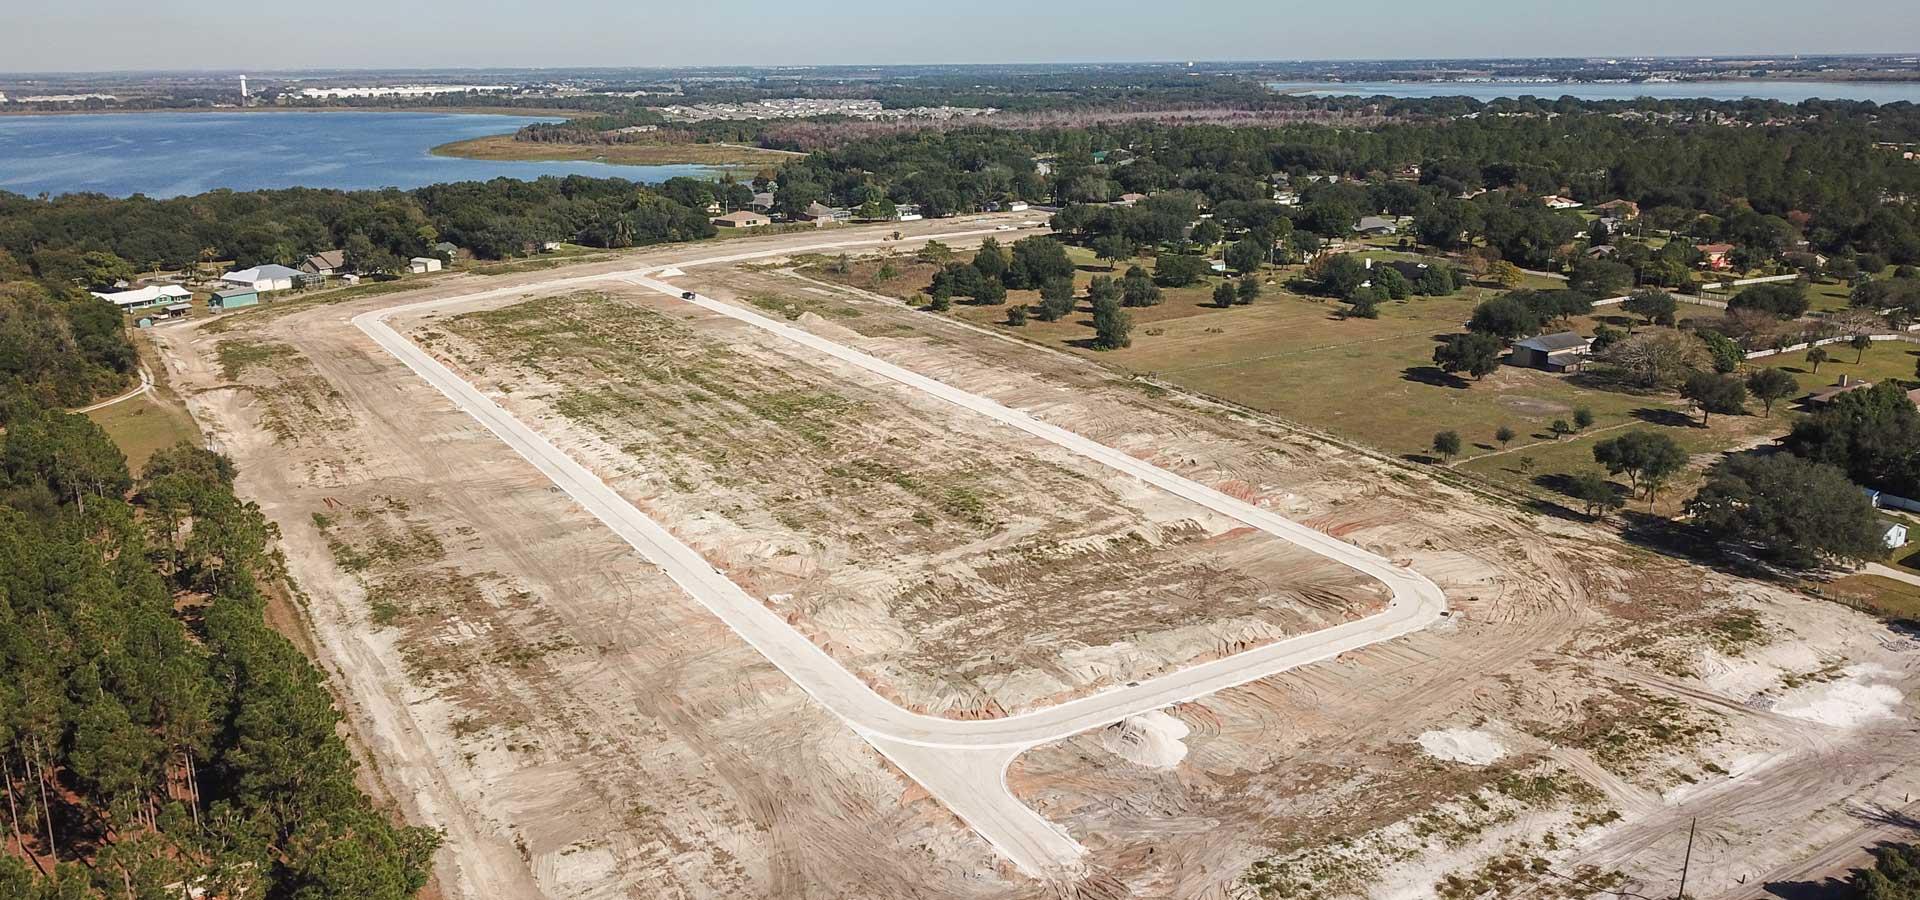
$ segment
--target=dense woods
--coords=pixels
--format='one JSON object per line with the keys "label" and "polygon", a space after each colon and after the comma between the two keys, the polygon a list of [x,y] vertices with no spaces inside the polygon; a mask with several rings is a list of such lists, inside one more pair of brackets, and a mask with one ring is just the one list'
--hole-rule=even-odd
{"label": "dense woods", "polygon": [[43,200],[0,192],[0,247],[39,276],[64,283],[86,284],[91,273],[86,254],[106,252],[139,270],[181,268],[205,260],[230,261],[236,265],[297,264],[308,254],[358,245],[366,253],[401,260],[428,254],[434,242],[450,241],[485,259],[516,255],[543,241],[569,241],[600,247],[624,247],[701,238],[714,233],[704,209],[689,207],[631,181],[572,176],[524,181],[508,179],[435,185],[415,190],[347,191],[300,189],[243,192],[221,191],[161,201],[138,196],[119,200],[84,193]]}
{"label": "dense woods", "polygon": [[44,408],[16,394],[8,397],[0,446],[0,736],[0,782],[5,782],[8,852],[0,855],[0,896],[15,898],[143,897],[394,898],[410,896],[423,885],[437,836],[428,830],[397,827],[360,792],[322,674],[263,621],[264,591],[280,577],[272,527],[257,507],[234,497],[232,467],[224,458],[186,444],[155,456],[137,480],[105,433],[84,417]]}

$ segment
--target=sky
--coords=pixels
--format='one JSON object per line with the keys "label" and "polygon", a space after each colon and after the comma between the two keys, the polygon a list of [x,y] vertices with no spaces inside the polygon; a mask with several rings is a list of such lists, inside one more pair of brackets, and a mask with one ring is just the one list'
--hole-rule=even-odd
{"label": "sky", "polygon": [[964,3],[863,0],[569,0],[534,4],[525,0],[338,0],[294,4],[278,0],[17,0],[0,29],[0,70],[16,72],[182,69],[241,69],[873,64],[1668,55],[1703,55],[1920,51],[1920,19],[1909,0],[1748,0],[1738,4],[1681,0],[1314,0],[970,0]]}

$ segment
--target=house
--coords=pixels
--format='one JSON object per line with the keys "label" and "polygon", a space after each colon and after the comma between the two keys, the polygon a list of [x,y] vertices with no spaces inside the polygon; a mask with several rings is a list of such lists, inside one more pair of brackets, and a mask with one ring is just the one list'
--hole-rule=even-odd
{"label": "house", "polygon": [[208,304],[209,309],[224,310],[259,304],[259,293],[251,288],[240,287],[218,289],[209,295]]}
{"label": "house", "polygon": [[1574,209],[1580,207],[1584,204],[1570,198],[1556,195],[1547,195],[1542,198],[1542,202],[1547,208],[1557,210]]}
{"label": "house", "polygon": [[445,241],[436,243],[432,246],[431,251],[434,255],[440,256],[449,261],[456,259],[460,250],[455,244]]}
{"label": "house", "polygon": [[1352,230],[1356,232],[1369,235],[1391,235],[1398,233],[1398,225],[1394,220],[1379,216],[1363,216]]}
{"label": "house", "polygon": [[291,289],[304,273],[282,265],[270,264],[242,270],[227,272],[221,276],[220,280],[232,285],[248,287],[261,292]]}
{"label": "house", "polygon": [[1127,206],[1133,206],[1142,200],[1146,199],[1146,194],[1130,192],[1121,195],[1117,201],[1120,205]]}
{"label": "house", "polygon": [[1591,350],[1592,339],[1569,331],[1536,336],[1514,343],[1507,362],[1512,365],[1557,373],[1578,370]]}
{"label": "house", "polygon": [[771,223],[770,218],[763,214],[749,211],[739,211],[714,218],[710,221],[717,227],[729,229],[745,229],[765,226]]}
{"label": "house", "polygon": [[177,285],[155,285],[131,290],[115,292],[90,292],[94,296],[112,303],[121,310],[133,310],[177,302],[191,298],[191,292],[185,288]]}
{"label": "house", "polygon": [[1273,201],[1279,205],[1284,206],[1298,206],[1301,201],[1300,195],[1296,191],[1276,189],[1272,195]]}
{"label": "house", "polygon": [[775,201],[775,197],[773,191],[765,191],[763,192],[757,192],[752,195],[751,206],[755,209],[763,212],[769,211],[773,208]]}
{"label": "house", "polygon": [[895,220],[900,221],[917,221],[923,218],[922,210],[918,205],[910,204],[902,204],[897,206]]}
{"label": "house", "polygon": [[170,304],[151,314],[156,320],[167,320],[185,318],[191,312],[191,303],[182,303]]}
{"label": "house", "polygon": [[440,271],[444,268],[442,261],[436,257],[415,257],[409,260],[409,272],[413,274],[423,274]]}
{"label": "house", "polygon": [[829,207],[815,200],[807,209],[793,217],[796,222],[808,222],[820,226],[835,222],[845,221],[851,218],[851,211],[844,209]]}
{"label": "house", "polygon": [[1806,406],[1813,407],[1828,405],[1843,394],[1872,387],[1874,382],[1857,379],[1849,375],[1843,375],[1834,384],[1817,389],[1802,399]]}
{"label": "house", "polygon": [[339,275],[347,270],[343,250],[334,249],[311,255],[300,266],[301,270],[310,274],[325,276]]}
{"label": "house", "polygon": [[1612,245],[1596,245],[1588,248],[1585,252],[1588,257],[1596,259],[1609,258],[1613,257],[1617,252],[1617,248]]}
{"label": "house", "polygon": [[563,243],[559,241],[544,241],[539,244],[538,248],[539,252],[544,253],[558,252],[562,249]]}
{"label": "house", "polygon": [[1617,199],[1599,204],[1594,207],[1595,211],[1626,219],[1635,219],[1641,214],[1636,202],[1623,199]]}
{"label": "house", "polygon": [[1733,244],[1717,243],[1696,245],[1696,249],[1703,254],[1702,265],[1717,272],[1732,269],[1731,253],[1735,248]]}

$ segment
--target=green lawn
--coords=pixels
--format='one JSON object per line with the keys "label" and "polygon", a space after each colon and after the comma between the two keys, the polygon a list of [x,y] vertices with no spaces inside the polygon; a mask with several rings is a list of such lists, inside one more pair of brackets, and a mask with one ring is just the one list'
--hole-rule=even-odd
{"label": "green lawn", "polygon": [[1920,587],[1884,577],[1872,575],[1853,575],[1834,581],[1823,593],[1837,596],[1842,601],[1886,618],[1920,620]]}
{"label": "green lawn", "polygon": [[1878,341],[1862,354],[1843,343],[1824,346],[1830,358],[1820,365],[1816,374],[1805,358],[1806,351],[1791,352],[1749,361],[1753,365],[1767,365],[1788,371],[1799,381],[1803,394],[1817,387],[1834,384],[1844,375],[1877,383],[1891,378],[1909,382],[1916,381],[1916,365],[1920,363],[1920,345],[1898,341]]}
{"label": "green lawn", "polygon": [[183,441],[199,443],[201,435],[190,417],[179,407],[158,402],[150,395],[141,395],[85,414],[103,429],[126,456],[130,470],[137,474],[154,453]]}

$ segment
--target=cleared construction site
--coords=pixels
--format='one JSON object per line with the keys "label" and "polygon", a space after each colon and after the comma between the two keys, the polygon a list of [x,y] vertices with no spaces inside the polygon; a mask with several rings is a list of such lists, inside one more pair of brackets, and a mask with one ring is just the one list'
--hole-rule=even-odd
{"label": "cleared construction site", "polygon": [[1917,678],[1914,640],[1853,611],[1629,546],[1607,533],[1339,441],[863,292],[797,278],[792,258],[807,252],[893,253],[931,235],[963,247],[1017,216],[977,224],[915,223],[895,242],[880,232],[760,237],[542,272],[448,279],[428,288],[326,306],[271,308],[160,337],[170,378],[243,473],[239,487],[279,524],[306,621],[380,787],[410,819],[446,829],[439,889],[453,897],[1577,897],[1672,892],[1691,819],[1699,817],[1690,895],[1762,898],[1814,849],[1841,845],[1901,814],[1920,776],[1905,764],[1920,747],[1903,700]]}

